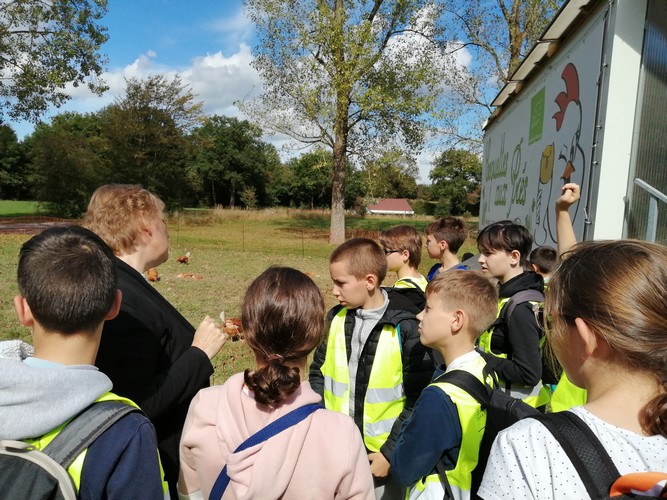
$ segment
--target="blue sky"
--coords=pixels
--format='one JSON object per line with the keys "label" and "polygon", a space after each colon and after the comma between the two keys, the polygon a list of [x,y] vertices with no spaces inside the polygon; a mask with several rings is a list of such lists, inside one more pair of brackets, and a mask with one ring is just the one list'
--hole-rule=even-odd
{"label": "blue sky", "polygon": [[[257,94],[261,89],[261,80],[251,65],[254,40],[254,25],[244,14],[241,0],[191,0],[187,2],[180,0],[109,0],[107,14],[101,22],[108,28],[109,41],[101,48],[108,58],[107,70],[103,76],[110,89],[102,96],[95,96],[84,87],[70,88],[71,100],[60,108],[51,110],[43,120],[48,121],[50,116],[64,111],[95,112],[110,103],[124,92],[126,78],[143,78],[157,73],[172,77],[178,73],[203,103],[205,113],[245,118],[234,105],[235,101]],[[418,159],[421,181],[427,182],[432,153],[425,153]],[[265,140],[277,146],[283,158],[295,155],[293,151],[279,149],[288,141],[288,137],[266,136]],[[32,132],[34,125],[24,122],[10,124],[21,139]]]}

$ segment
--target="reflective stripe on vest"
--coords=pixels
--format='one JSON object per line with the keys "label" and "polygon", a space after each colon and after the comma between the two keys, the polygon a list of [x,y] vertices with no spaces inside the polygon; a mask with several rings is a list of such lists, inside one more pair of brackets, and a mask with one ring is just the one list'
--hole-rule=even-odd
{"label": "reflective stripe on vest", "polygon": [[[81,475],[87,449],[82,451],[76,459],[71,464],[67,471],[72,479],[77,493],[79,492],[81,480]],[[40,437],[35,439],[25,440],[25,442],[30,444],[36,448],[41,450],[49,444],[71,420],[71,418],[58,427]],[[129,399],[117,395],[111,392],[107,392],[98,398],[95,402],[110,401],[118,401],[139,408],[138,405]],[[166,481],[162,480],[163,493],[167,494],[168,488]],[[158,455],[161,478],[164,478],[161,462]]]}
{"label": "reflective stripe on vest", "polygon": [[[469,500],[471,492],[472,472],[477,465],[480,446],[486,424],[486,411],[481,409],[480,404],[462,388],[446,382],[436,382],[429,385],[439,388],[445,392],[456,406],[462,433],[462,441],[457,461],[454,468],[445,472],[455,500]],[[423,478],[407,490],[406,499],[414,500],[418,498],[421,500],[442,499],[444,494],[444,489],[438,474],[436,473]],[[483,382],[483,371],[486,363],[481,356],[461,367]]]}
{"label": "reflective stripe on vest", "polygon": [[[400,339],[397,329],[390,325],[385,325],[379,335],[378,343],[366,391],[363,412],[363,434],[365,446],[372,452],[377,452],[386,441],[394,423],[403,409],[405,398],[403,384],[403,370]],[[345,337],[345,321],[347,309],[343,308],[332,320],[330,328],[325,359],[321,369],[324,381],[324,403],[326,408],[349,415],[350,395],[349,371]]]}
{"label": "reflective stripe on vest", "polygon": [[[509,384],[511,390],[507,391],[510,396],[520,399],[531,406],[536,408],[546,405],[549,401],[551,396],[548,388],[544,387],[540,380],[535,386],[526,386],[515,383]],[[507,359],[508,353],[496,353],[491,350],[492,337],[495,327],[493,327],[481,334],[478,343],[480,349],[499,358]],[[507,297],[499,300],[497,317],[500,317],[500,313],[511,297]],[[544,335],[539,341],[540,353],[545,341]],[[506,389],[506,383],[501,378],[500,386]],[[535,304],[535,301],[529,301],[530,304]]]}

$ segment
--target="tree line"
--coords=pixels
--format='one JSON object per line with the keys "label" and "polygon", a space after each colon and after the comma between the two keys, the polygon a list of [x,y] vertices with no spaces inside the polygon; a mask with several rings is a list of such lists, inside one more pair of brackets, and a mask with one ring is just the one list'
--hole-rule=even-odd
{"label": "tree line", "polygon": [[[68,112],[56,115],[48,123],[40,122],[32,134],[19,141],[10,126],[0,124],[0,197],[6,199],[28,199],[40,201],[50,213],[65,217],[79,217],[85,210],[89,197],[98,186],[107,183],[137,183],[158,194],[170,208],[223,206],[234,208],[253,208],[279,206],[306,208],[331,208],[333,168],[331,152],[319,146],[283,162],[274,146],[262,140],[262,130],[252,122],[232,117],[203,114],[201,104],[178,76],[170,80],[159,74],[143,80],[131,79],[127,81],[125,94],[98,112],[85,114]],[[474,154],[461,150],[448,150],[437,156],[430,175],[431,185],[419,185],[417,163],[405,151],[393,146],[367,156],[357,164],[346,162],[347,186],[343,203],[348,210],[363,211],[367,201],[377,198],[409,198],[418,212],[440,215],[474,213],[478,204],[481,163]]]}

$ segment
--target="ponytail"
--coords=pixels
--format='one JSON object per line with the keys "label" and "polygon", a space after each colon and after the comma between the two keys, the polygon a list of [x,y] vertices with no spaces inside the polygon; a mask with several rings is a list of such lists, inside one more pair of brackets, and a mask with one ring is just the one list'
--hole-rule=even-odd
{"label": "ponytail", "polygon": [[253,392],[255,400],[260,404],[276,406],[282,403],[288,397],[299,388],[301,381],[300,371],[297,367],[285,365],[281,359],[275,359],[268,362],[268,364],[254,371],[249,370],[245,370],[244,375],[244,380],[247,387]]}
{"label": "ponytail", "polygon": [[650,435],[660,435],[667,438],[667,380],[663,379],[660,392],[656,396],[652,398],[642,411],[640,415],[640,423],[644,431]]}

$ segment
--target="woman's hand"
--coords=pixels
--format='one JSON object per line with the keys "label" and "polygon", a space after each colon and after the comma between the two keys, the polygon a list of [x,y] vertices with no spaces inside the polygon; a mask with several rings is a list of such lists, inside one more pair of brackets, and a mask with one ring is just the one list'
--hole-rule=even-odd
{"label": "woman's hand", "polygon": [[566,183],[561,189],[561,195],[556,201],[556,211],[566,211],[580,199],[580,186],[575,183]]}
{"label": "woman's hand", "polygon": [[227,336],[211,317],[206,316],[200,324],[195,332],[192,346],[196,347],[205,352],[209,359],[212,359],[220,350],[226,341],[227,340]]}

